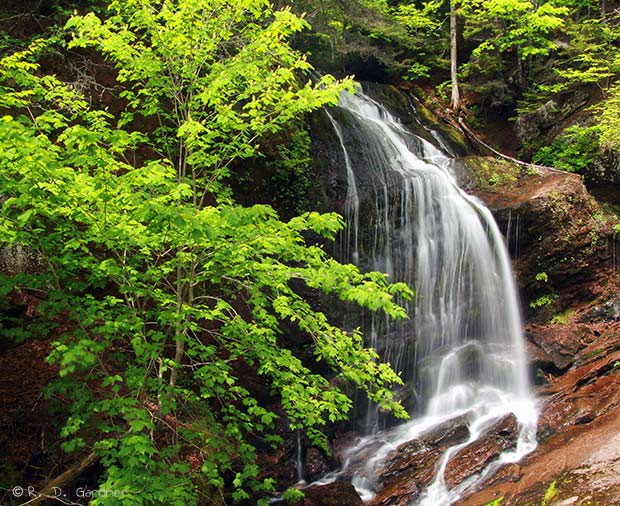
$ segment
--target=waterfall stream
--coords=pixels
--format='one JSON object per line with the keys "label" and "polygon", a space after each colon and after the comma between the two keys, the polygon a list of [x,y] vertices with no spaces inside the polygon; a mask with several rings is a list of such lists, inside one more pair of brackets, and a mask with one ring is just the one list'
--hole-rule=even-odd
{"label": "waterfall stream", "polygon": [[[366,436],[346,452],[351,461],[366,448],[372,448],[373,455],[355,468],[353,483],[366,501],[373,496],[377,468],[388,454],[400,444],[420,436],[447,420],[460,416],[467,418],[470,435],[467,441],[449,448],[439,460],[434,481],[412,504],[418,506],[448,506],[492,472],[503,462],[516,461],[535,448],[537,413],[528,378],[519,303],[504,240],[489,211],[482,203],[459,188],[450,168],[452,158],[438,133],[429,129],[430,136],[440,147],[410,132],[380,104],[359,90],[356,95],[342,95],[337,114],[329,116],[344,154],[348,187],[345,210],[348,227],[344,260],[388,274],[392,281],[404,281],[415,289],[415,299],[407,308],[412,320],[405,322],[389,322],[378,315],[363,323],[369,341],[396,370],[402,372],[407,387],[400,395],[412,415],[412,420],[396,428],[388,428],[381,424],[381,415],[375,407],[368,407],[363,423]],[[450,457],[482,435],[488,427],[509,413],[514,413],[519,425],[519,435],[515,450],[502,453],[498,462],[449,491],[444,481],[444,471]]]}

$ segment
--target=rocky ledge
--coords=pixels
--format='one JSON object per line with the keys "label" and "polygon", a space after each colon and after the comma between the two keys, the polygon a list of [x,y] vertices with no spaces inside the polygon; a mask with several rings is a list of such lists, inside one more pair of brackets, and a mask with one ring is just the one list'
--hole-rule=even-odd
{"label": "rocky ledge", "polygon": [[458,161],[457,171],[462,185],[485,202],[493,213],[500,228],[505,234],[514,263],[515,271],[530,318],[542,320],[567,308],[584,303],[589,303],[605,295],[609,288],[609,278],[615,262],[615,247],[618,242],[617,234],[618,218],[612,215],[590,195],[579,175],[554,170],[518,165],[509,161],[486,157],[469,156]]}
{"label": "rocky ledge", "polygon": [[598,323],[592,330],[593,341],[582,348],[566,373],[556,377],[548,376],[548,383],[540,388],[541,410],[538,433],[539,447],[512,469],[506,476],[499,473],[479,491],[458,502],[457,506],[480,506],[490,504],[497,506],[608,506],[620,504],[620,324],[616,322]]}

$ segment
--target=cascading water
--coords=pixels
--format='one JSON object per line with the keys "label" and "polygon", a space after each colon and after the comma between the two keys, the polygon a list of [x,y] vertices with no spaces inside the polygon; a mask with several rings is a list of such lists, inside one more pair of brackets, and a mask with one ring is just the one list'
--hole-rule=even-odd
{"label": "cascading water", "polygon": [[353,168],[343,139],[343,135],[339,125],[334,119],[332,115],[327,112],[327,115],[335,131],[344,155],[345,165],[347,177],[347,190],[345,214],[348,221],[348,225],[346,229],[347,236],[343,242],[345,249],[343,256],[356,264],[359,262],[358,244],[359,216],[359,198]]}
{"label": "cascading water", "polygon": [[[342,95],[338,120],[329,115],[344,153],[348,186],[345,210],[350,230],[346,239],[348,259],[362,267],[387,273],[393,281],[403,281],[415,288],[416,296],[408,309],[413,319],[404,323],[391,323],[377,317],[364,327],[371,343],[396,370],[402,371],[410,395],[403,394],[403,400],[413,416],[413,420],[395,429],[381,433],[380,414],[371,408],[365,418],[366,438],[347,452],[352,459],[362,447],[374,447],[374,457],[356,470],[353,482],[366,500],[372,496],[376,468],[387,454],[401,443],[412,439],[453,417],[466,416],[469,422],[470,436],[468,440],[447,450],[440,461],[434,483],[411,504],[423,506],[447,506],[489,474],[502,462],[517,460],[534,448],[537,415],[528,380],[519,304],[504,241],[488,209],[459,188],[450,170],[451,159],[439,134],[430,132],[443,151],[421,137],[411,133],[379,103],[360,91],[355,95]],[[476,439],[492,424],[507,413],[514,413],[521,428],[516,449],[501,455],[499,461],[482,473],[449,491],[444,482],[444,469],[451,456]]]}

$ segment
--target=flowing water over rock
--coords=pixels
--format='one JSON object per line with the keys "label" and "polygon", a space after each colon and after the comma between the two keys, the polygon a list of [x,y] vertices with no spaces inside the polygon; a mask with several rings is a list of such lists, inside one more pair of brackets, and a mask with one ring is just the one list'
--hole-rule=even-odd
{"label": "flowing water over rock", "polygon": [[[349,228],[345,239],[347,259],[363,267],[387,273],[393,281],[405,281],[416,289],[415,301],[409,304],[410,321],[393,323],[376,316],[363,325],[371,343],[395,369],[402,372],[407,385],[401,397],[412,414],[412,420],[396,428],[386,428],[378,409],[370,406],[365,416],[364,429],[367,435],[346,452],[347,462],[340,474],[349,476],[365,500],[370,502],[380,486],[377,479],[388,455],[404,443],[423,436],[447,421],[461,416],[468,429],[467,436],[449,445],[435,463],[436,472],[431,484],[419,493],[412,491],[410,504],[422,506],[447,506],[490,475],[501,463],[515,461],[535,448],[537,412],[528,381],[519,304],[504,241],[488,209],[477,200],[460,189],[450,171],[451,159],[440,136],[432,130],[430,136],[441,148],[410,132],[378,102],[359,91],[355,96],[342,95],[338,114],[329,115],[344,153],[348,185],[346,211]],[[446,483],[445,472],[452,458],[484,435],[486,431],[509,413],[515,414],[519,433],[512,448],[500,454],[496,462],[458,483]]]}

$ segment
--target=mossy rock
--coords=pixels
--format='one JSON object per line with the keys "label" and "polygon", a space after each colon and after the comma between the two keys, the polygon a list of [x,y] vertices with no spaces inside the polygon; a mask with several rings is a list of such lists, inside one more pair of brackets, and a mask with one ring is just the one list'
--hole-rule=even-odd
{"label": "mossy rock", "polygon": [[474,189],[479,191],[496,192],[501,192],[503,187],[511,185],[523,177],[523,166],[517,164],[506,160],[492,157],[474,156],[468,156],[462,160],[464,167],[464,172],[461,183],[468,189]]}

